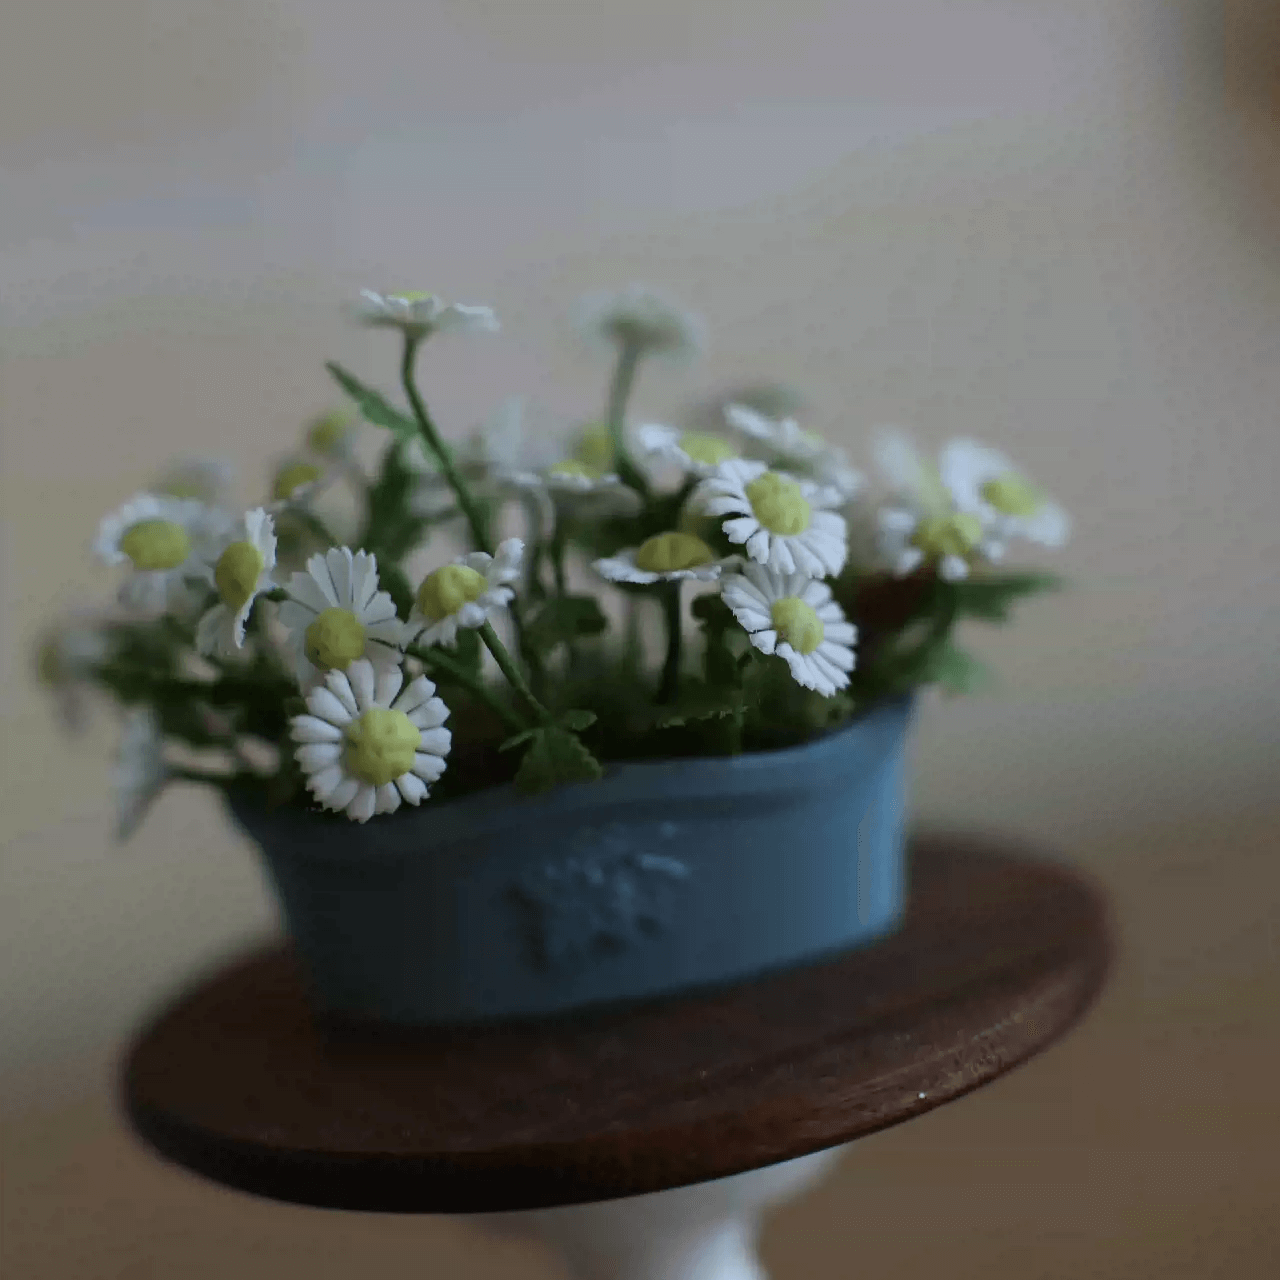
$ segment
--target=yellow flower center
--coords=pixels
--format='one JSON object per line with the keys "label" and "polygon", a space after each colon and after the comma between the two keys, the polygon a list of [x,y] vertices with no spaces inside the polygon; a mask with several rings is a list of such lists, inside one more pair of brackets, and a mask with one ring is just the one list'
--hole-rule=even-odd
{"label": "yellow flower center", "polygon": [[738,455],[730,443],[722,438],[711,433],[692,431],[683,434],[679,441],[679,448],[695,463],[713,467]]}
{"label": "yellow flower center", "polygon": [[319,480],[322,474],[321,468],[311,463],[298,462],[284,466],[277,474],[274,485],[273,495],[276,500],[287,500],[301,487]]}
{"label": "yellow flower center", "polygon": [[597,477],[609,470],[616,464],[612,439],[607,425],[599,423],[589,425],[582,430],[573,455],[576,461],[590,469],[589,473]]}
{"label": "yellow flower center", "polygon": [[308,447],[320,454],[328,454],[338,445],[353,424],[355,417],[353,413],[343,410],[335,410],[316,419],[308,430],[306,437]]}
{"label": "yellow flower center", "polygon": [[475,601],[487,588],[486,578],[476,570],[464,565],[445,565],[429,574],[418,589],[417,604],[422,615],[432,622],[438,622],[458,612],[464,605]]}
{"label": "yellow flower center", "polygon": [[650,573],[663,573],[690,569],[710,563],[715,558],[712,549],[701,539],[691,534],[682,532],[667,532],[652,537],[645,541],[637,551],[635,561],[638,568]]}
{"label": "yellow flower center", "polygon": [[584,478],[594,480],[599,480],[604,473],[602,469],[590,466],[576,459],[565,459],[550,467],[550,474],[559,476]]}
{"label": "yellow flower center", "polygon": [[332,607],[324,610],[307,627],[304,637],[305,656],[317,667],[324,670],[336,669],[345,670],[350,663],[363,655],[365,646],[365,627],[350,610]]}
{"label": "yellow flower center", "polygon": [[771,471],[767,471],[745,486],[745,492],[755,517],[765,529],[774,534],[785,535],[799,534],[809,527],[812,513],[810,504],[804,496],[798,482]]}
{"label": "yellow flower center", "polygon": [[195,478],[176,477],[160,485],[156,492],[178,499],[199,499],[205,497],[208,492],[208,487]]}
{"label": "yellow flower center", "polygon": [[771,607],[771,618],[781,640],[786,642],[799,654],[808,655],[818,648],[824,637],[824,625],[814,609],[802,600],[795,597],[787,597],[775,601]]}
{"label": "yellow flower center", "polygon": [[412,769],[415,755],[421,744],[421,733],[403,712],[388,708],[372,707],[346,727],[345,764],[348,772],[360,780],[376,787],[384,786]]}
{"label": "yellow flower center", "polygon": [[138,571],[152,571],[173,569],[183,563],[191,553],[191,542],[187,531],[177,523],[160,519],[151,519],[136,523],[125,532],[120,542],[120,548],[130,559]]}
{"label": "yellow flower center", "polygon": [[912,543],[929,556],[940,557],[948,555],[967,557],[980,540],[982,533],[982,526],[978,517],[969,513],[955,513],[948,516],[928,517],[920,521],[911,539]]}
{"label": "yellow flower center", "polygon": [[1012,516],[1031,516],[1042,506],[1042,499],[1039,493],[1021,477],[1009,472],[993,478],[982,485],[980,491],[982,498],[1000,513]]}
{"label": "yellow flower center", "polygon": [[239,610],[253,595],[259,577],[264,566],[264,557],[254,543],[247,541],[240,541],[231,544],[221,554],[214,570],[215,585],[224,603],[233,610]]}
{"label": "yellow flower center", "polygon": [[434,296],[430,291],[416,290],[406,290],[402,291],[398,291],[388,296],[410,303],[424,302]]}

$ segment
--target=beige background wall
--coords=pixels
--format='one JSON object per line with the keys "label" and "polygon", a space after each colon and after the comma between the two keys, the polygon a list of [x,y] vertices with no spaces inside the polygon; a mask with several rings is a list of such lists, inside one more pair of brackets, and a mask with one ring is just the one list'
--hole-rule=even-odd
{"label": "beige background wall", "polygon": [[[227,831],[209,797],[174,791],[128,849],[108,847],[107,718],[80,742],[59,738],[27,674],[26,647],[44,615],[104,590],[86,548],[100,514],[174,453],[227,453],[241,466],[244,498],[308,413],[329,403],[322,357],[388,374],[388,347],[342,324],[336,305],[362,285],[429,288],[499,309],[502,337],[441,348],[429,375],[438,414],[460,431],[514,390],[575,413],[598,402],[601,374],[578,354],[561,321],[577,292],[637,278],[675,290],[708,316],[714,341],[706,361],[675,382],[645,381],[638,408],[657,416],[699,390],[762,374],[792,380],[811,396],[813,424],[858,450],[869,425],[894,420],[929,440],[970,433],[1006,446],[1074,510],[1080,533],[1061,561],[1077,585],[979,644],[1003,676],[994,694],[925,710],[919,744],[921,814],[1027,831],[1114,876],[1145,967],[1127,973],[1133,1014],[1168,973],[1167,1036],[1209,1035],[1206,1011],[1231,987],[1241,1059],[1274,1052],[1276,879],[1266,859],[1280,753],[1280,418],[1280,42],[1267,4],[1174,0],[654,0],[650,1],[378,0],[15,0],[0,15],[0,429],[3,433],[3,852],[0,856],[0,1082],[13,1137],[8,1241],[25,1277],[189,1274],[215,1234],[242,1275],[279,1274],[280,1259],[252,1262],[275,1210],[237,1205],[226,1227],[204,1188],[187,1207],[194,1234],[152,1239],[144,1207],[166,1194],[106,1118],[109,1055],[144,1008],[183,975],[267,926],[271,915],[249,850]],[[1214,941],[1187,935],[1199,902],[1152,891],[1186,868],[1219,890]],[[935,1147],[906,1131],[874,1141],[908,1186],[950,1141],[938,1116]],[[1200,1104],[1189,1066],[1169,1107],[1133,1140],[1133,1168],[1154,1168],[1156,1136]],[[1240,1177],[1245,1127],[1220,1128],[1203,1108],[1205,1143]],[[994,1272],[1007,1249],[995,1220],[967,1252]],[[81,1255],[54,1244],[71,1217],[91,1232]],[[1217,1209],[1206,1220],[1232,1240],[1259,1238]],[[1098,1257],[1122,1255],[1123,1223],[1097,1237]],[[93,1224],[127,1235],[121,1255],[98,1249]],[[307,1274],[347,1274],[333,1242]],[[1000,1092],[978,1113],[998,1125]]]}

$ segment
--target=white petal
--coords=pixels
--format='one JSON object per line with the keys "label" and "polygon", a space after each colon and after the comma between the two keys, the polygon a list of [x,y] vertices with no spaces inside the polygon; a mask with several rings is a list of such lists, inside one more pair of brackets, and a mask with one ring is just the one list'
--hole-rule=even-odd
{"label": "white petal", "polygon": [[[749,557],[758,563],[767,563],[770,557],[771,539],[767,530],[762,529],[757,526],[755,530],[746,541],[744,548]],[[738,541],[731,533],[729,538],[733,541]]]}
{"label": "white petal", "polygon": [[427,786],[422,780],[412,773],[405,773],[395,780],[395,785],[406,802],[412,805],[418,805],[430,792]]}
{"label": "white petal", "polygon": [[448,718],[450,713],[446,704],[440,698],[432,698],[408,714],[412,724],[422,730],[431,730],[443,725]]}
{"label": "white petal", "polygon": [[376,792],[374,786],[367,784],[361,784],[355,795],[346,806],[347,816],[356,822],[365,823],[374,815],[376,804]]}
{"label": "white petal", "polygon": [[[307,785],[314,795],[323,802],[328,803],[347,779],[341,768],[335,765],[325,768],[311,775],[307,781]],[[333,806],[340,808],[346,801]]]}
{"label": "white petal", "polygon": [[378,673],[375,680],[373,700],[380,706],[390,707],[393,703],[400,691],[403,683],[403,675],[398,666]]}
{"label": "white petal", "polygon": [[420,753],[443,758],[449,752],[451,745],[451,734],[449,730],[441,727],[432,727],[421,730]]}
{"label": "white petal", "polygon": [[969,567],[967,561],[962,557],[950,554],[943,557],[939,565],[939,576],[945,581],[958,581],[967,578],[969,573]]}
{"label": "white petal", "polygon": [[298,747],[294,755],[303,770],[309,774],[319,773],[326,768],[336,764],[341,760],[343,748],[341,743],[323,742],[306,744]]}
{"label": "white petal", "polygon": [[[284,589],[298,607],[305,609],[313,617],[332,605],[330,600],[312,575],[304,573],[294,573]],[[286,604],[281,611],[282,621],[285,615]],[[302,627],[309,624],[310,618],[305,622],[301,623]],[[289,626],[297,625],[290,621]]]}
{"label": "white petal", "polygon": [[330,687],[321,684],[311,691],[307,698],[308,709],[316,717],[344,727],[351,722],[354,712],[354,699],[351,700],[352,708],[348,709],[347,705],[337,697]]}
{"label": "white petal", "polygon": [[402,796],[394,783],[387,783],[377,789],[376,796],[376,813],[388,813],[395,812],[400,806]]}
{"label": "white petal", "polygon": [[341,703],[352,716],[358,714],[361,709],[351,684],[348,673],[338,670],[330,670],[324,677],[325,685]]}
{"label": "white petal", "polygon": [[419,675],[406,686],[392,705],[397,710],[409,715],[427,702],[434,695],[435,685],[425,675]]}
{"label": "white petal", "polygon": [[750,638],[753,645],[762,652],[766,654],[773,654],[777,646],[778,635],[775,629],[763,629],[750,634]]}
{"label": "white petal", "polygon": [[457,626],[472,629],[477,629],[483,625],[487,616],[486,610],[477,602],[467,602],[452,616]]}
{"label": "white petal", "polygon": [[342,730],[336,725],[312,715],[300,715],[293,718],[291,722],[292,735],[297,743],[340,742],[343,736]]}
{"label": "white petal", "polygon": [[722,529],[728,539],[735,544],[747,544],[748,554],[752,554],[750,551],[751,539],[763,536],[766,546],[768,537],[767,531],[763,530],[754,516],[748,515],[725,521],[722,525]]}
{"label": "white petal", "polygon": [[844,620],[838,621],[824,622],[824,641],[829,641],[834,645],[850,646],[856,641],[857,628],[852,624]]}
{"label": "white petal", "polygon": [[368,628],[396,617],[396,607],[390,595],[385,592],[375,592],[362,607],[360,613],[361,620]]}
{"label": "white petal", "polygon": [[344,810],[363,785],[357,778],[345,776],[335,788],[324,803],[330,808],[336,811]]}
{"label": "white petal", "polygon": [[785,574],[790,574],[796,571],[796,562],[793,552],[793,544],[790,539],[774,537],[769,551],[768,562],[772,567]]}
{"label": "white petal", "polygon": [[375,703],[375,674],[373,666],[367,659],[361,658],[350,663],[346,672],[358,709],[363,712]]}
{"label": "white petal", "polygon": [[325,602],[325,607],[339,607],[342,603],[336,593],[331,575],[326,560],[325,556],[317,553],[308,559],[306,566],[307,572],[321,593]]}

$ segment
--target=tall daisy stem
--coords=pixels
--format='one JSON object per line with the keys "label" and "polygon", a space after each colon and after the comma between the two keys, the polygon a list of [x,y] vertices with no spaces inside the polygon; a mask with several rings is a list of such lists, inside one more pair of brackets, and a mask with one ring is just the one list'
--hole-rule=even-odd
{"label": "tall daisy stem", "polygon": [[635,342],[622,342],[609,387],[606,420],[619,478],[645,501],[649,499],[649,484],[630,457],[625,438],[625,415],[643,348]]}
{"label": "tall daisy stem", "polygon": [[494,554],[484,515],[465,481],[455,465],[451,452],[443,441],[416,386],[414,375],[414,367],[421,338],[406,334],[401,365],[401,381],[425,444],[440,466],[441,471],[457,498],[458,505],[466,519],[476,548],[490,555]]}
{"label": "tall daisy stem", "polygon": [[664,705],[674,701],[678,691],[682,654],[681,608],[681,582],[677,580],[663,584],[663,603],[667,637],[667,650],[657,702]]}
{"label": "tall daisy stem", "polygon": [[449,679],[463,688],[497,715],[509,729],[520,731],[528,727],[524,721],[514,710],[499,699],[484,683],[438,649],[411,645],[405,652],[423,663],[428,669]]}
{"label": "tall daisy stem", "polygon": [[543,724],[554,724],[554,717],[533,694],[518,667],[496,633],[491,623],[486,621],[479,630],[480,637],[494,658],[501,672],[538,721]]}

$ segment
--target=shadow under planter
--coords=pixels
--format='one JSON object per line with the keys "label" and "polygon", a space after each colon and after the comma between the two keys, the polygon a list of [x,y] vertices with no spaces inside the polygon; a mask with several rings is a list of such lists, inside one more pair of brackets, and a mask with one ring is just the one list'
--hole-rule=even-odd
{"label": "shadow under planter", "polygon": [[263,808],[238,794],[229,803],[236,819],[261,848],[319,1014],[413,1026],[544,1016],[593,1005],[660,996],[739,980],[871,941],[896,927],[904,910],[905,748],[912,703],[906,699],[882,705],[835,733],[784,751],[613,766],[603,780],[528,798],[505,786],[359,824],[321,811]]}

